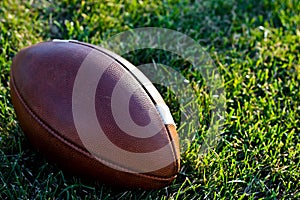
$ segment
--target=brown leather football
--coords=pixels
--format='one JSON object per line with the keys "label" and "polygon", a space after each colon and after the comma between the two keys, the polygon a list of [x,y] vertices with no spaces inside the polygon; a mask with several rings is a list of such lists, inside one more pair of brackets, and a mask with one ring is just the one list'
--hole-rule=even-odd
{"label": "brown leather football", "polygon": [[34,147],[49,159],[55,162],[62,168],[70,172],[105,183],[121,187],[152,189],[164,187],[172,182],[178,173],[180,166],[180,157],[178,137],[173,119],[168,108],[160,95],[151,82],[133,65],[118,55],[103,48],[96,46],[72,40],[52,40],[54,41],[40,43],[21,50],[14,58],[11,68],[11,92],[12,100],[20,125]]}

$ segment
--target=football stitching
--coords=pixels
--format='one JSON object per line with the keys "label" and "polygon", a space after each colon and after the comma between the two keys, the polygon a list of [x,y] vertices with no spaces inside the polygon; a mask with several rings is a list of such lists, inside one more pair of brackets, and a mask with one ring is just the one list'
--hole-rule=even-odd
{"label": "football stitching", "polygon": [[[13,87],[16,94],[17,94],[18,98],[21,102],[25,108],[29,113],[38,123],[40,125],[48,131],[52,135],[65,144],[66,144],[72,147],[79,152],[88,157],[91,157],[91,154],[90,154],[82,148],[74,144],[66,139],[65,138],[54,131],[53,128],[50,128],[50,125],[46,125],[42,120],[37,117],[35,113],[31,110],[25,101],[22,97],[18,90],[14,80],[13,76],[11,76],[12,84]],[[174,177],[176,177],[176,175],[168,178],[164,178],[155,176],[148,175],[137,173],[133,171],[114,164],[102,159],[102,158],[97,157],[100,161],[101,162],[105,163],[105,166],[107,163],[107,166],[114,166],[112,167],[116,169],[120,169],[119,171],[131,172],[132,174],[136,174],[137,176],[149,178],[158,180],[163,181],[168,181],[173,180]],[[172,150],[173,152],[173,147]],[[176,164],[177,166],[177,161]]]}
{"label": "football stitching", "polygon": [[176,170],[177,168],[177,172],[179,170],[178,167],[179,169],[178,161],[177,161],[179,158],[175,152],[177,152],[175,150],[174,143],[171,143],[171,139],[172,139],[170,131],[167,126],[168,125],[165,125],[168,135],[169,140],[170,138],[170,142],[172,145],[172,149],[171,147],[172,154],[175,159],[176,160],[174,166]]}
{"label": "football stitching", "polygon": [[[138,82],[144,90],[149,96],[153,104],[156,105],[156,104],[152,96],[144,86],[140,82],[137,77],[133,74],[132,73],[127,67],[123,65],[121,61],[118,60],[118,59],[111,55],[103,51],[98,47],[97,46],[84,43],[77,41],[70,41],[70,43],[76,44],[88,47],[96,50],[108,56],[113,59],[117,62],[128,72],[134,77],[134,79],[138,81]],[[176,153],[175,152],[175,148],[173,144],[172,145],[171,150],[173,158],[175,158],[176,161],[174,165],[175,168],[178,168],[178,162],[177,164],[178,157]],[[170,135],[169,130],[165,124],[165,127],[168,133],[167,135],[170,143],[172,141],[171,134]]]}

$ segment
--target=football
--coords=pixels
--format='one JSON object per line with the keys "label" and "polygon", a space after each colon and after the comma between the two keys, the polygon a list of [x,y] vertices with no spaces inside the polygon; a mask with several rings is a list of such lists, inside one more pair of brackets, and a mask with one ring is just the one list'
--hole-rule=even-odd
{"label": "football", "polygon": [[43,42],[23,49],[13,58],[10,82],[12,102],[21,127],[33,147],[50,161],[55,163],[62,169],[73,174],[114,186],[124,188],[158,189],[170,184],[175,178],[180,168],[180,156],[178,136],[175,124],[168,108],[160,94],[145,75],[129,62],[120,56],[104,48],[73,40],[54,40]]}

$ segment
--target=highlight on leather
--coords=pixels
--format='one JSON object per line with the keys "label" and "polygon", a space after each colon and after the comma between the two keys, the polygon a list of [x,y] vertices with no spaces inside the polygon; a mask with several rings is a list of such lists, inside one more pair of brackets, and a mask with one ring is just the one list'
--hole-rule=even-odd
{"label": "highlight on leather", "polygon": [[[118,170],[134,173],[144,173],[158,170],[167,166],[175,162],[178,158],[173,148],[179,144],[174,144],[174,140],[163,135],[167,132],[165,127],[164,120],[159,112],[137,80],[129,73],[120,72],[118,77],[117,71],[122,69],[122,66],[109,57],[96,50],[92,50],[87,56],[79,68],[74,84],[72,100],[72,108],[75,125],[79,136],[85,147],[98,159],[110,160],[114,167]],[[103,88],[98,97],[104,99],[98,103],[109,111],[105,111],[105,118],[111,117],[113,121],[109,124],[114,124],[119,127],[119,131],[124,133],[124,140],[130,136],[136,138],[133,145],[140,146],[148,145],[149,141],[144,139],[154,137],[158,134],[161,138],[165,138],[166,142],[161,148],[157,149],[153,148],[146,152],[132,152],[122,148],[122,146],[114,144],[107,136],[111,130],[102,127],[98,119],[95,107],[96,89]],[[140,126],[132,118],[130,113],[139,113],[139,115],[147,115],[150,120],[147,124]],[[142,99],[136,100],[130,107],[131,98],[135,95]],[[160,139],[157,137],[153,139],[152,144],[157,142],[155,141]],[[102,59],[101,63],[96,61],[101,55]],[[172,114],[163,114],[169,118]],[[105,104],[105,98],[110,100]],[[107,84],[113,86],[108,89]],[[163,107],[160,105],[161,112]],[[115,74],[111,71],[117,72]],[[115,132],[113,134],[119,134]]]}

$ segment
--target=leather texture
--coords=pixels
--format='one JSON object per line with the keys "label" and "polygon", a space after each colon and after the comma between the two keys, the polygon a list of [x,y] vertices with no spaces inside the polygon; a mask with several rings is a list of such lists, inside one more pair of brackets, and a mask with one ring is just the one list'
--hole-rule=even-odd
{"label": "leather texture", "polygon": [[[121,187],[152,189],[164,187],[172,182],[180,169],[179,146],[178,136],[174,124],[163,124],[161,117],[155,109],[155,104],[164,102],[157,91],[149,91],[139,83],[138,75],[131,74],[129,68],[133,69],[131,64],[119,56],[105,49],[84,43],[76,42],[45,42],[21,50],[13,60],[11,71],[11,96],[18,119],[23,130],[35,148],[62,168],[76,174],[92,179],[98,180],[104,183]],[[170,155],[164,155],[148,161],[150,165],[155,162],[161,162],[164,156],[174,156],[174,162],[160,169],[144,173],[132,173],[109,166],[118,165],[118,163],[111,163],[106,159],[98,159],[86,148],[77,132],[72,113],[72,95],[75,78],[82,63],[89,54],[96,50],[97,52],[92,61],[101,65],[105,59],[111,63],[104,72],[98,83],[95,96],[95,109],[98,121],[104,133],[114,145],[129,152],[138,153],[146,153],[156,151],[171,142]],[[114,88],[124,74],[128,75],[125,87],[132,88],[136,90],[130,99],[129,104],[130,118],[138,125],[142,127],[154,120],[163,127],[158,133],[150,137],[144,138],[135,137],[124,132],[115,121],[111,107],[111,101]],[[149,110],[153,110],[153,117],[149,119]],[[90,113],[82,113],[87,115]]]}

